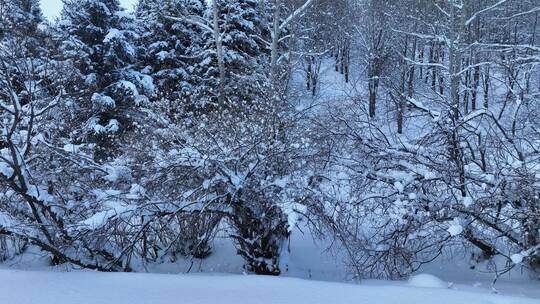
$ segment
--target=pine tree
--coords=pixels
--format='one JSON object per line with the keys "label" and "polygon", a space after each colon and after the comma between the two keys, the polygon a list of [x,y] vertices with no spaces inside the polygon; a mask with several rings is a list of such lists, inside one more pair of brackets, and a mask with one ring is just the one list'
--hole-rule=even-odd
{"label": "pine tree", "polygon": [[[177,20],[184,18],[202,18],[207,5],[203,0],[141,0],[137,7],[136,12],[141,32],[140,38],[141,44],[145,51],[142,55],[142,64],[145,71],[151,74],[155,81],[160,97],[169,99],[171,102],[178,101],[185,103],[190,103],[189,98],[193,90],[193,64],[200,50],[201,28],[184,21]],[[177,18],[174,21],[171,17]]]}
{"label": "pine tree", "polygon": [[0,0],[0,37],[8,34],[20,36],[34,36],[38,31],[38,26],[45,20],[41,10],[39,0]]}
{"label": "pine tree", "polygon": [[206,103],[217,105],[224,102],[230,106],[239,105],[245,103],[252,103],[256,96],[260,95],[267,81],[266,68],[270,53],[265,41],[269,41],[269,32],[265,22],[264,10],[259,9],[259,2],[254,0],[242,0],[236,1],[222,0],[216,2],[212,9],[208,10],[206,15],[207,23],[213,25],[213,32],[206,31],[204,37],[203,57],[197,66],[201,86],[199,90],[199,98]]}
{"label": "pine tree", "polygon": [[[43,64],[43,58],[47,52],[46,43],[46,34],[39,26],[45,22],[38,0],[0,0],[0,45],[4,46],[3,52],[0,56],[6,56],[15,62],[26,61],[20,66],[25,66],[24,71],[19,67],[11,66],[5,67],[10,70],[12,84],[17,93],[21,94],[23,103],[25,103],[29,94],[33,94],[34,86],[28,87],[31,82],[24,78],[30,74],[34,77],[38,76]],[[34,79],[37,84],[40,79]]]}
{"label": "pine tree", "polygon": [[[83,125],[78,127],[74,133],[77,140],[97,143],[95,158],[105,159],[115,155],[115,139],[134,126],[134,118],[138,115],[135,110],[149,100],[146,95],[153,94],[153,83],[151,78],[135,70],[134,65],[138,56],[134,42],[137,37],[134,19],[121,8],[118,0],[87,0],[79,1],[71,0],[65,3],[58,27],[58,31],[62,38],[61,48],[67,60],[71,60],[78,72],[80,81],[75,82],[71,90],[81,96],[77,101],[79,120],[82,113]],[[81,87],[77,82],[84,83]]]}

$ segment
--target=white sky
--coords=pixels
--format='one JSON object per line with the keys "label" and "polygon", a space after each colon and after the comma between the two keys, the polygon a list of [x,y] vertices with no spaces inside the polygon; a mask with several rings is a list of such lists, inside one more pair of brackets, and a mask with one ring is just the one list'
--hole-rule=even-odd
{"label": "white sky", "polygon": [[[59,15],[60,12],[62,7],[62,0],[41,0],[41,5],[43,13],[49,20],[52,20]],[[127,9],[131,9],[133,6],[137,1],[138,0],[120,0],[121,4]]]}

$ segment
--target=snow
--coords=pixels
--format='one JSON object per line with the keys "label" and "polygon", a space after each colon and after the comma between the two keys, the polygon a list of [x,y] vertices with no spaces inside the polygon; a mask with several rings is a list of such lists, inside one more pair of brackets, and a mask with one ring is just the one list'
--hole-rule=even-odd
{"label": "snow", "polygon": [[523,261],[524,257],[521,253],[517,253],[519,254],[514,254],[510,256],[511,259],[514,264],[519,264]]}
{"label": "snow", "polygon": [[41,201],[42,202],[47,202],[51,203],[55,201],[54,197],[48,193],[47,189],[43,187],[36,186],[28,184],[28,187],[27,194]]}
{"label": "snow", "polygon": [[83,145],[66,144],[65,144],[63,148],[64,151],[66,152],[75,153],[79,153],[82,146]]}
{"label": "snow", "polygon": [[299,218],[299,213],[296,211],[305,212],[307,208],[307,207],[303,205],[292,202],[290,202],[282,205],[281,208],[284,213],[287,217],[288,227],[288,231],[291,232],[298,222]]}
{"label": "snow", "polygon": [[3,227],[13,225],[14,223],[9,215],[5,213],[0,211],[0,227],[5,226]]}
{"label": "snow", "polygon": [[161,51],[156,54],[157,58],[161,61],[163,61],[171,57],[169,52],[165,51]]}
{"label": "snow", "polygon": [[129,81],[123,80],[121,81],[119,81],[118,85],[131,92],[132,96],[138,96],[139,94],[135,84]]}
{"label": "snow", "polygon": [[471,197],[469,196],[465,196],[467,197],[463,197],[462,202],[465,207],[468,207],[472,205],[473,203],[473,201]]}
{"label": "snow", "polygon": [[113,28],[109,30],[109,31],[102,42],[106,43],[110,42],[115,39],[119,39],[123,38],[123,36],[122,32],[117,29]]}
{"label": "snow", "polygon": [[143,198],[146,193],[146,189],[140,185],[138,184],[132,184],[130,188],[129,193],[127,196],[128,198],[133,199],[138,199]]}
{"label": "snow", "polygon": [[[298,279],[263,276],[218,274],[212,275],[182,275],[84,272],[51,272],[0,270],[0,303],[27,304],[33,303],[48,304],[149,304],[189,303],[206,304],[244,304],[265,303],[288,304],[329,304],[360,304],[364,303],[375,304],[459,304],[463,303],[472,304],[533,304],[539,301],[523,297],[511,297],[481,292],[454,290],[443,288],[418,288],[401,284],[365,283],[355,284],[333,283]],[[424,279],[429,283],[431,275]]]}
{"label": "snow", "polygon": [[450,234],[451,236],[455,236],[459,235],[463,232],[463,228],[458,219],[454,219],[453,221],[449,223],[449,227],[447,230]]}
{"label": "snow", "polygon": [[419,274],[411,277],[408,282],[409,286],[427,288],[448,288],[448,284],[437,277],[433,275],[429,274]]}
{"label": "snow", "polygon": [[151,76],[145,75],[140,74],[139,84],[144,88],[145,93],[150,94],[150,95],[155,93],[156,89],[154,83],[153,84],[153,79]]}
{"label": "snow", "polygon": [[113,133],[118,132],[119,128],[120,130],[120,125],[119,121],[115,119],[111,119],[105,126],[98,124],[96,120],[90,121],[90,124],[93,124],[93,129],[96,134]]}
{"label": "snow", "polygon": [[8,164],[4,162],[0,162],[0,174],[1,174],[6,177],[10,177],[12,176],[14,172],[12,168]]}
{"label": "snow", "polygon": [[123,213],[132,210],[131,206],[125,204],[121,202],[115,201],[107,201],[105,204],[107,209],[96,213],[91,216],[80,223],[80,224],[85,226],[89,229],[97,229],[101,227],[106,224],[109,219],[119,216]]}
{"label": "snow", "polygon": [[449,232],[451,236],[456,236],[462,233],[463,229],[464,228],[459,225],[453,225],[449,227],[447,231]]}
{"label": "snow", "polygon": [[89,229],[93,229],[91,230],[97,229],[104,225],[107,221],[109,219],[117,215],[115,211],[113,210],[104,210],[106,211],[101,211],[96,213],[79,224],[83,225]]}
{"label": "snow", "polygon": [[395,182],[394,184],[394,188],[400,193],[402,193],[404,189],[404,188],[403,184],[400,182]]}
{"label": "snow", "polygon": [[113,98],[109,97],[110,96],[100,94],[98,93],[94,93],[91,98],[91,101],[95,104],[102,105],[110,107],[115,107],[116,105],[116,103]]}
{"label": "snow", "polygon": [[[153,273],[103,273],[88,271],[78,272],[68,265],[48,266],[48,259],[41,257],[43,253],[35,249],[0,265],[0,303],[25,304],[29,303],[48,304],[150,303],[154,304],[182,302],[203,304],[212,303],[279,303],[283,304],[318,303],[334,303],[383,304],[392,303],[445,304],[477,303],[493,304],[506,303],[519,304],[538,303],[540,296],[539,284],[520,272],[518,268],[510,274],[501,277],[495,287],[500,295],[492,294],[491,283],[494,276],[479,266],[472,270],[466,259],[457,255],[455,260],[436,260],[418,273],[430,273],[449,283],[440,288],[426,288],[430,280],[422,279],[423,275],[417,276],[414,283],[395,281],[363,280],[356,284],[342,282],[351,282],[352,277],[348,275],[343,263],[344,251],[339,248],[327,250],[330,240],[315,240],[301,221],[298,228],[293,230],[290,242],[282,254],[280,266],[284,271],[280,278],[243,275],[243,260],[237,254],[232,242],[223,235],[218,236],[213,247],[213,253],[206,259],[181,259],[177,261],[146,265],[138,270]],[[122,194],[115,190],[93,191],[100,201]],[[133,192],[145,192],[137,185],[132,185]],[[33,286],[31,293],[26,293],[25,286]]]}

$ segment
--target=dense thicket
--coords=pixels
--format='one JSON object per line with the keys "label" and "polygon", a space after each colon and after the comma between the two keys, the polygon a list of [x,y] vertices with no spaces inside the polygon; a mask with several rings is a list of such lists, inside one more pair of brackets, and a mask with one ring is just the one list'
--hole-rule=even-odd
{"label": "dense thicket", "polygon": [[[300,218],[305,218],[314,235],[336,239],[355,276],[400,278],[442,255],[457,252],[469,254],[472,262],[503,260],[490,266],[497,276],[517,266],[540,272],[540,126],[538,104],[540,93],[540,46],[537,31],[540,9],[536,1],[317,0],[140,0],[133,13],[125,11],[116,0],[66,0],[60,18],[52,24],[44,19],[37,0],[0,0],[0,259],[7,259],[36,246],[56,264],[68,263],[101,271],[129,271],[150,263],[210,256],[216,233],[229,236],[250,273],[279,275],[283,270],[280,260],[286,241]],[[331,88],[321,77],[333,74]]]}

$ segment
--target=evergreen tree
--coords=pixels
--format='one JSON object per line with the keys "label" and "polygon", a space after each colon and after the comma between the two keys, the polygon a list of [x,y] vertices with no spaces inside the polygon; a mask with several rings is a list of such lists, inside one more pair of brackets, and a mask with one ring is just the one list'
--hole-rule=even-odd
{"label": "evergreen tree", "polygon": [[44,58],[48,52],[46,46],[46,33],[40,29],[40,25],[45,21],[40,8],[39,0],[0,0],[0,45],[4,46],[1,56],[7,57],[18,64],[4,67],[9,70],[13,87],[17,93],[21,94],[22,102],[25,103],[29,94],[33,94],[36,86],[26,79],[30,75],[35,78],[35,83],[39,82],[38,76],[45,78],[45,75],[39,75],[39,71],[42,67]]}
{"label": "evergreen tree", "polygon": [[44,17],[40,8],[39,0],[0,0],[0,37],[8,34],[12,35],[16,35],[20,37],[27,36],[32,36],[37,33],[39,24],[44,23]]}
{"label": "evergreen tree", "polygon": [[[137,37],[134,19],[121,8],[118,0],[88,0],[78,1],[70,0],[65,2],[58,27],[58,31],[62,38],[61,48],[67,60],[72,61],[78,73],[79,80],[75,82],[71,88],[72,92],[80,96],[77,101],[78,120],[83,118],[83,125],[75,128],[74,139],[78,141],[89,141],[97,144],[95,157],[99,159],[105,159],[115,155],[115,139],[134,126],[134,118],[138,116],[136,108],[144,104],[149,100],[146,95],[153,94],[153,83],[151,78],[135,70],[134,65],[138,56],[134,41]],[[82,88],[78,83],[83,83]]]}
{"label": "evergreen tree", "polygon": [[200,51],[201,29],[195,25],[177,19],[188,18],[202,18],[206,7],[204,0],[141,0],[138,5],[136,11],[141,33],[140,37],[141,45],[145,50],[141,59],[144,71],[152,75],[157,86],[160,97],[167,98],[171,101],[183,101],[189,104],[189,97],[193,90],[193,64]]}
{"label": "evergreen tree", "polygon": [[[197,66],[198,72],[195,74],[200,75],[199,99],[206,103],[217,105],[219,99],[231,106],[247,103],[252,104],[255,97],[261,95],[267,83],[267,64],[270,54],[265,41],[269,41],[269,32],[265,21],[264,10],[259,9],[259,2],[254,0],[241,0],[237,1],[221,0],[216,2],[213,9],[208,10],[206,15],[207,23],[213,25],[213,32],[206,31],[204,37],[204,51],[202,57]],[[220,36],[219,47],[215,39]],[[220,59],[223,71],[220,71]],[[217,18],[217,26],[214,22]]]}

